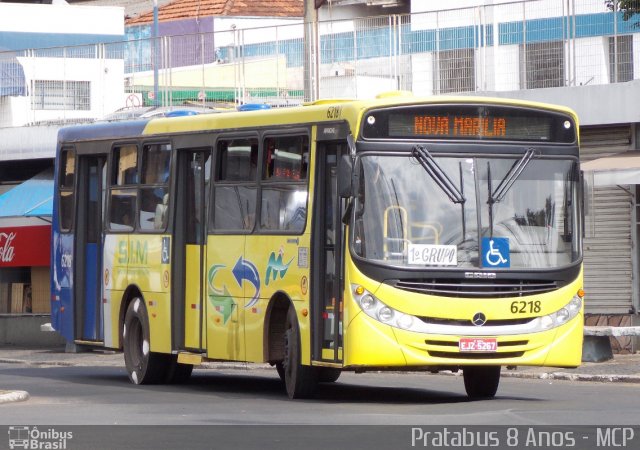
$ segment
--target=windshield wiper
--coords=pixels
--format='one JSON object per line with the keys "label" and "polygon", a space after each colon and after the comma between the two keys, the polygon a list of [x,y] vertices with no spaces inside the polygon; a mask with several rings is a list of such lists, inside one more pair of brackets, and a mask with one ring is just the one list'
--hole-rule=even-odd
{"label": "windshield wiper", "polygon": [[420,164],[453,203],[465,204],[466,200],[463,194],[433,158],[429,151],[424,146],[417,145],[412,148],[412,155]]}
{"label": "windshield wiper", "polygon": [[[531,148],[526,151],[526,152],[511,168],[493,192],[489,190],[489,195],[488,203],[491,204],[499,202],[502,200],[508,191],[526,167],[530,161],[535,155],[535,150]],[[488,177],[491,184],[490,168],[489,170]]]}
{"label": "windshield wiper", "polygon": [[536,152],[533,148],[529,148],[523,156],[519,160],[514,163],[508,172],[498,185],[495,190],[492,190],[491,166],[489,160],[487,163],[487,172],[489,197],[487,202],[489,206],[488,212],[489,216],[489,236],[493,238],[493,205],[496,203],[501,201],[514,183],[527,166],[531,159],[535,156]]}

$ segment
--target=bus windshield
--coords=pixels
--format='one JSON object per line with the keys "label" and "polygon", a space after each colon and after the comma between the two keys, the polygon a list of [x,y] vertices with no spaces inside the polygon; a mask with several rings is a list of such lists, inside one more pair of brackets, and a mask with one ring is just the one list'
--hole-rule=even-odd
{"label": "bus windshield", "polygon": [[355,219],[352,229],[352,251],[358,257],[378,263],[409,268],[514,269],[551,269],[570,265],[580,259],[580,232],[578,216],[578,200],[579,188],[577,162],[573,159],[548,158],[533,154],[508,156],[499,155],[491,156],[429,155],[429,163],[415,153],[411,154],[380,155],[366,154],[360,158],[360,184],[355,204]]}

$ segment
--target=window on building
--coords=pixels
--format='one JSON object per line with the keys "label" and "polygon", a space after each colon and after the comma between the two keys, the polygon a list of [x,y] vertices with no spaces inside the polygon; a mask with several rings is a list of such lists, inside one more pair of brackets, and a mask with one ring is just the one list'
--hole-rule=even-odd
{"label": "window on building", "polygon": [[212,208],[212,228],[217,231],[228,231],[249,232],[254,229],[257,189],[258,140],[254,138],[241,138],[237,139],[224,139],[219,141],[217,147],[217,159],[214,192],[214,208]]}
{"label": "window on building", "polygon": [[562,41],[553,41],[552,42],[530,43],[524,44],[520,46],[520,57],[521,89],[530,89],[554,87],[561,87],[565,85],[564,70],[564,46]]}
{"label": "window on building", "polygon": [[609,79],[610,83],[631,81],[634,77],[633,72],[633,35],[621,35],[623,36],[608,37],[609,75]]}
{"label": "window on building", "polygon": [[475,53],[473,48],[438,51],[438,76],[435,77],[436,81],[435,91],[443,94],[448,93],[475,91],[475,60],[474,62]]}
{"label": "window on building", "polygon": [[307,213],[307,175],[309,152],[309,145],[308,136],[289,136],[269,137],[265,139],[264,144],[265,158],[264,156],[260,226],[261,230],[283,231],[289,233],[301,233],[305,228]]}
{"label": "window on building", "polygon": [[91,110],[91,83],[87,81],[38,80],[33,80],[31,88],[32,110]]}

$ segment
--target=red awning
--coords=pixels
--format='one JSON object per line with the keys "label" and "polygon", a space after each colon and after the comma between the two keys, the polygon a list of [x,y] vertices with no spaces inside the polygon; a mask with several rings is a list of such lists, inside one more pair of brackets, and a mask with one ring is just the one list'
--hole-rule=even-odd
{"label": "red awning", "polygon": [[0,228],[0,267],[23,267],[46,266],[50,266],[50,257],[51,225],[43,226],[28,226],[22,227]]}

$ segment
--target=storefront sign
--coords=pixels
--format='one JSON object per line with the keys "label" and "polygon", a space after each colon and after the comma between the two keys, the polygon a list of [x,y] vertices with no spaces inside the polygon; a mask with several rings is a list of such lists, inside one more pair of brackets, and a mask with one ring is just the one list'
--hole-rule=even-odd
{"label": "storefront sign", "polygon": [[20,267],[49,266],[50,260],[51,226],[34,226],[7,228],[0,228],[0,267]]}

